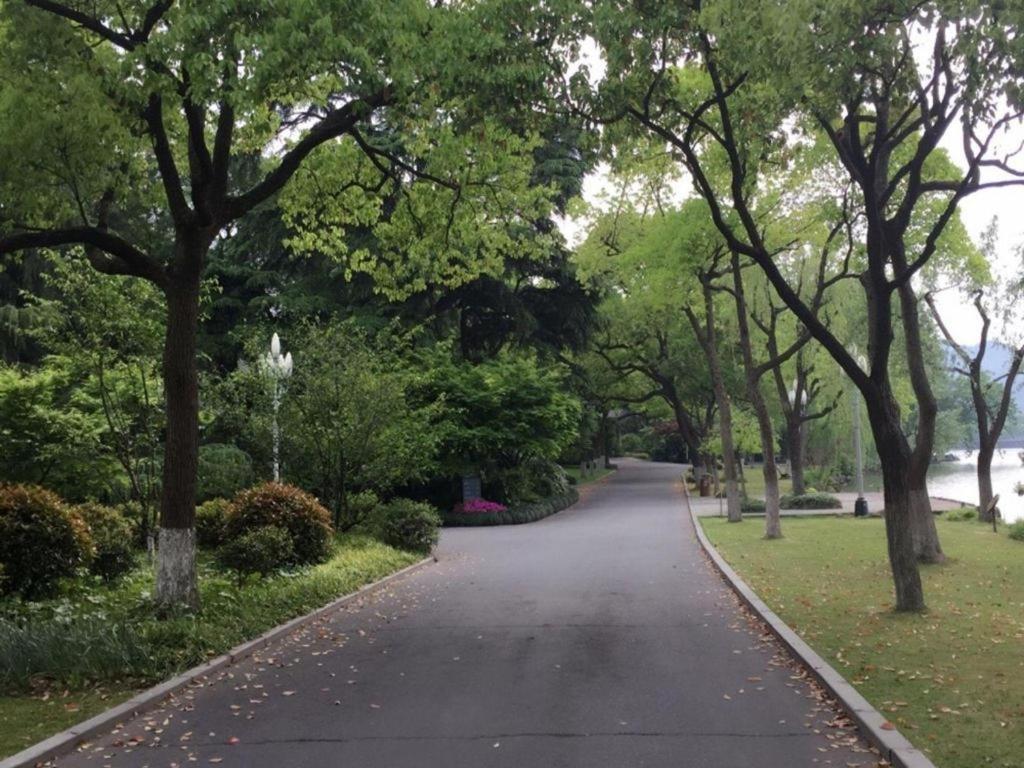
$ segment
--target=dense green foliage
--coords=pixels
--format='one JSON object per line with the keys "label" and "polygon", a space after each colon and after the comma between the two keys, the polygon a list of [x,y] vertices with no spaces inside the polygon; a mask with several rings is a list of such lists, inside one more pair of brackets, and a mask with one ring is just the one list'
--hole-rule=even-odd
{"label": "dense green foliage", "polygon": [[781,509],[790,509],[794,510],[803,509],[842,509],[842,503],[840,499],[828,493],[816,492],[810,492],[800,495],[785,495],[781,497],[780,502]]}
{"label": "dense green foliage", "polygon": [[224,526],[225,540],[230,543],[247,533],[270,526],[286,530],[291,539],[292,552],[284,562],[295,565],[313,564],[325,561],[330,556],[333,532],[328,511],[311,495],[295,487],[277,483],[265,483],[239,493],[231,502]]}
{"label": "dense green foliage", "polygon": [[95,552],[87,524],[54,494],[40,487],[0,483],[0,591],[4,594],[17,593],[29,599],[47,596],[55,591],[61,579],[73,576],[79,568],[89,564]]}
{"label": "dense green foliage", "polygon": [[89,565],[90,571],[107,581],[114,581],[128,572],[133,568],[136,558],[136,551],[131,524],[118,510],[95,503],[88,503],[75,506],[74,511],[87,525],[94,552],[93,557]]}
{"label": "dense green foliage", "polygon": [[217,548],[226,541],[226,525],[230,502],[222,497],[208,500],[197,506],[196,513],[196,537],[198,546],[205,548]]}
{"label": "dense green foliage", "polygon": [[295,550],[289,530],[276,525],[265,525],[242,532],[224,544],[217,552],[217,560],[224,568],[237,572],[240,583],[245,576],[252,574],[266,576],[295,562]]}
{"label": "dense green foliage", "polygon": [[242,450],[232,445],[215,443],[200,446],[199,455],[197,500],[202,502],[213,499],[230,497],[252,483],[255,477],[250,457]]}
{"label": "dense green foliage", "polygon": [[573,440],[579,416],[580,403],[566,388],[566,374],[558,365],[545,365],[534,356],[506,353],[480,364],[444,363],[434,370],[430,387],[436,399],[443,399],[445,407],[445,427],[441,451],[442,463],[452,471],[478,470],[484,473],[517,466],[531,459],[555,459]]}
{"label": "dense green foliage", "polygon": [[481,526],[523,524],[537,521],[570,507],[579,500],[579,493],[575,487],[569,486],[566,490],[541,500],[517,504],[508,508],[504,511],[485,512],[446,511],[443,516],[445,526]]}
{"label": "dense green foliage", "polygon": [[[149,609],[152,570],[139,567],[117,584],[80,583],[63,598],[27,605],[16,603],[0,603],[0,685],[7,691],[25,690],[46,681],[56,686],[82,688],[84,684],[102,682],[136,685],[156,682],[169,675],[199,663],[296,616],[301,615],[415,561],[418,556],[400,552],[365,537],[340,538],[329,561],[283,576],[248,582],[242,586],[207,559],[201,559],[202,585],[205,609],[200,615],[155,619]],[[67,724],[79,719],[78,713],[68,713]]]}
{"label": "dense green foliage", "polygon": [[385,543],[398,549],[425,554],[429,552],[438,541],[441,518],[436,509],[425,503],[407,499],[397,498],[378,508],[368,519],[368,525],[377,537]]}
{"label": "dense green foliage", "polygon": [[1024,542],[1024,521],[1017,521],[1008,527],[1008,534],[1010,538],[1019,541]]}

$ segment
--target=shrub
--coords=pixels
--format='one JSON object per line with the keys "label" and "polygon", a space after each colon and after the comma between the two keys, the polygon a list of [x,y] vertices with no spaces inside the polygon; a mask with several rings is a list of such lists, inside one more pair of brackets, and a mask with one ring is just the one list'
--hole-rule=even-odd
{"label": "shrub", "polygon": [[514,505],[503,512],[493,512],[466,514],[453,511],[444,514],[444,524],[451,526],[483,526],[527,523],[536,521],[567,508],[579,500],[579,493],[575,487],[569,487],[565,493],[554,495],[537,502]]}
{"label": "shrub", "polygon": [[213,548],[221,546],[225,541],[225,528],[228,511],[231,503],[225,499],[209,499],[197,507],[195,521],[197,543],[200,547]]}
{"label": "shrub", "polygon": [[144,548],[147,544],[145,537],[144,531],[146,527],[145,522],[145,512],[141,503],[133,500],[118,503],[114,507],[119,514],[128,524],[131,530],[132,539],[136,546]]}
{"label": "shrub", "polygon": [[1008,534],[1011,539],[1024,542],[1024,520],[1019,520],[1009,525],[1008,530]]}
{"label": "shrub", "polygon": [[86,503],[76,507],[75,510],[88,526],[94,549],[94,556],[90,565],[90,571],[108,581],[113,581],[131,570],[135,563],[135,551],[133,545],[133,532],[131,523],[115,509],[95,503]]}
{"label": "shrub", "polygon": [[620,449],[623,454],[630,454],[643,452],[646,447],[645,443],[642,437],[636,433],[627,433],[621,436],[619,445]]}
{"label": "shrub", "polygon": [[72,576],[79,567],[88,564],[92,557],[93,549],[87,525],[53,493],[37,486],[0,484],[0,564],[3,568],[3,581],[0,587],[4,593],[18,593],[27,598],[37,598],[53,591],[60,579]]}
{"label": "shrub", "polygon": [[766,511],[766,502],[762,499],[758,499],[743,499],[741,503],[741,512],[746,513],[762,513]]}
{"label": "shrub", "polygon": [[254,476],[251,457],[245,452],[231,444],[214,443],[200,446],[198,455],[197,500],[203,501],[215,498],[229,498],[253,482]]}
{"label": "shrub", "polygon": [[842,509],[842,504],[840,499],[828,493],[813,492],[809,492],[802,495],[785,495],[780,498],[780,505],[781,509]]}
{"label": "shrub", "polygon": [[563,467],[552,461],[534,458],[525,461],[513,467],[492,471],[487,475],[485,491],[511,504],[536,502],[553,495],[563,494],[571,485]]}
{"label": "shrub", "polygon": [[972,507],[966,507],[964,508],[951,510],[945,513],[945,519],[951,521],[967,521],[977,519],[978,513],[976,508]]}
{"label": "shrub", "polygon": [[278,483],[264,483],[239,493],[230,505],[225,525],[226,540],[233,541],[246,533],[262,527],[275,526],[285,529],[290,534],[293,550],[292,561],[295,565],[322,562],[330,556],[333,532],[328,511],[311,495],[295,487]]}
{"label": "shrub", "polygon": [[346,530],[373,517],[380,506],[381,502],[375,491],[365,490],[357,493],[349,494],[346,500],[347,508],[343,517],[339,522],[339,529]]}
{"label": "shrub", "polygon": [[237,573],[240,581],[247,575],[255,573],[264,576],[287,566],[295,561],[295,553],[292,536],[285,528],[274,525],[267,525],[248,531],[218,549],[218,560],[222,566]]}
{"label": "shrub", "polygon": [[804,476],[806,485],[834,492],[839,490],[851,480],[850,473],[845,467],[831,465],[827,466],[809,467],[805,469]]}
{"label": "shrub", "polygon": [[395,548],[414,552],[427,553],[438,542],[441,517],[434,508],[425,503],[399,498],[379,508],[371,524],[374,534],[385,543]]}

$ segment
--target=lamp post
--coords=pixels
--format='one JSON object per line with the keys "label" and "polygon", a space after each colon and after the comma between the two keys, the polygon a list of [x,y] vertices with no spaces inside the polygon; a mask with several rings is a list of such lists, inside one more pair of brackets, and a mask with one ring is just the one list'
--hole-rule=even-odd
{"label": "lamp post", "polygon": [[[854,507],[854,516],[859,517],[866,517],[869,513],[867,501],[864,496],[864,486],[860,407],[860,394],[859,390],[851,379],[852,401],[853,434],[855,455],[857,497]],[[854,356],[858,364],[863,370],[866,366],[866,361],[863,355],[857,353],[854,346]]]}
{"label": "lamp post", "polygon": [[281,355],[281,344],[278,334],[274,333],[272,337],[269,350],[264,359],[264,368],[271,381],[272,389],[272,407],[273,411],[272,424],[273,474],[275,482],[280,482],[280,431],[278,419],[279,408],[284,389],[285,380],[291,375],[293,368],[293,361],[291,353]]}

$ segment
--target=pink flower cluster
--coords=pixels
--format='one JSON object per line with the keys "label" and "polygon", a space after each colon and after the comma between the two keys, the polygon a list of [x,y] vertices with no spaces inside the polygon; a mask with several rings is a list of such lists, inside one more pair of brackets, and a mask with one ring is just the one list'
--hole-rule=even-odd
{"label": "pink flower cluster", "polygon": [[483,499],[471,499],[455,505],[454,511],[458,513],[494,513],[507,511],[507,507],[499,503],[490,501]]}

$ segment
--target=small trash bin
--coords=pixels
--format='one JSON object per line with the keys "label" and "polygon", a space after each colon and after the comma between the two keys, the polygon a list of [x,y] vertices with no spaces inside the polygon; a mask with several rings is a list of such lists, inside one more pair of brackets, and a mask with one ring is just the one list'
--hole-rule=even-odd
{"label": "small trash bin", "polygon": [[712,490],[712,479],[710,475],[705,473],[700,477],[699,486],[699,497],[707,497],[711,496]]}

